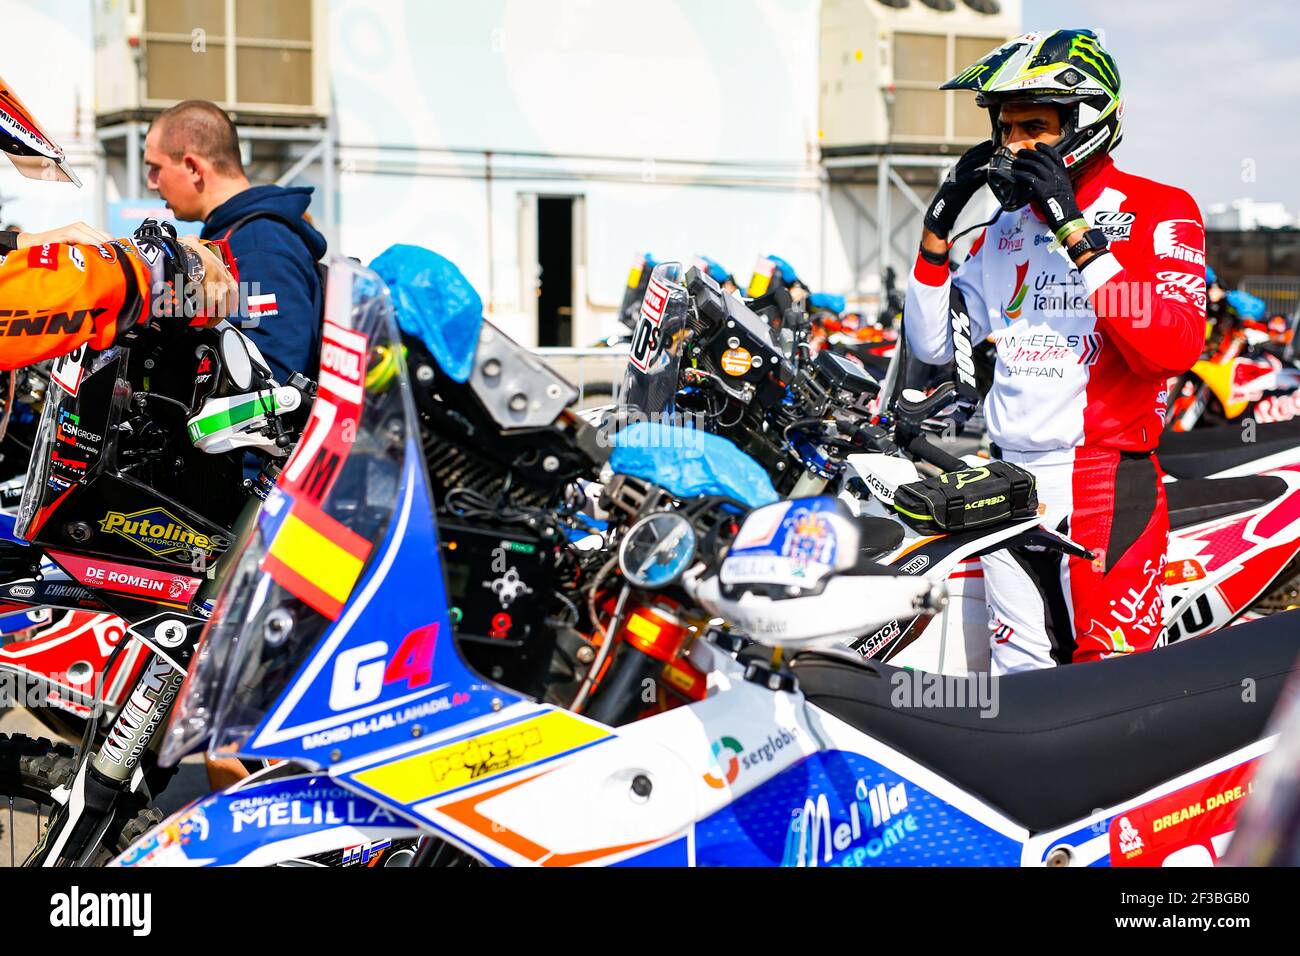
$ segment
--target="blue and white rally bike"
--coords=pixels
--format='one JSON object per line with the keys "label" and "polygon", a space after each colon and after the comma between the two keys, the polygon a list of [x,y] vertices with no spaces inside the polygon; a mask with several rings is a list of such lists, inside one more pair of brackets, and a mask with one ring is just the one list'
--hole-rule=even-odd
{"label": "blue and white rally bike", "polygon": [[[692,604],[680,613],[681,655],[708,683],[693,701],[645,715],[642,704],[659,671],[627,667],[650,653],[670,618],[641,615],[631,640],[605,640],[571,700],[535,699],[471,669],[457,632],[428,475],[436,454],[423,448],[388,292],[376,275],[340,260],[332,264],[318,408],[218,603],[169,728],[163,759],[174,760],[204,743],[212,755],[281,761],[176,813],[119,857],[117,865],[270,865],[335,851],[356,857],[419,835],[416,864],[563,865],[958,865],[1095,866],[1215,862],[1227,846],[1255,764],[1272,746],[1266,720],[1300,652],[1299,611],[1133,657],[984,681],[934,675],[865,660],[843,647],[844,639],[944,602],[940,584],[875,564],[861,525],[831,496],[768,502],[747,492],[745,460],[726,443],[619,440],[609,464],[634,463],[644,503],[627,529],[606,542],[625,582],[604,632],[619,636],[639,595],[675,589]],[[486,404],[512,386],[483,348],[500,335],[486,322],[465,355],[448,355],[443,336],[424,341],[445,369],[472,358],[471,384]]]}

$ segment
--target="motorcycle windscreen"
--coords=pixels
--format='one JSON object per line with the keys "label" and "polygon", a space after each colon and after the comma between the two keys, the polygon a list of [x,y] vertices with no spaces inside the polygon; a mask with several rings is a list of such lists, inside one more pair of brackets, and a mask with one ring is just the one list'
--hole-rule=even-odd
{"label": "motorcycle windscreen", "polygon": [[618,314],[619,321],[630,328],[634,328],[638,319],[640,306],[655,264],[645,254],[637,257],[631,268]]}
{"label": "motorcycle windscreen", "polygon": [[511,695],[481,683],[459,660],[452,637],[436,531],[408,378],[387,289],[377,275],[339,257],[330,266],[318,393],[310,421],[221,592],[169,726],[159,759],[170,765],[208,739],[212,755],[296,760],[318,768],[389,747],[444,725],[488,713]]}
{"label": "motorcycle windscreen", "polygon": [[1277,735],[1277,742],[1273,750],[1265,756],[1252,780],[1249,799],[1244,802],[1228,851],[1227,863],[1234,866],[1300,866],[1300,679],[1294,674],[1271,717],[1268,733]]}
{"label": "motorcycle windscreen", "polygon": [[1297,305],[1287,320],[1286,331],[1284,335],[1285,344],[1282,357],[1285,362],[1293,363],[1297,362],[1297,337],[1300,333],[1300,305]]}
{"label": "motorcycle windscreen", "polygon": [[27,109],[7,82],[0,76],[0,146],[20,173],[27,178],[71,182],[79,187],[81,183],[71,168],[66,165],[64,152],[48,135]]}
{"label": "motorcycle windscreen", "polygon": [[622,409],[645,416],[666,415],[674,413],[680,366],[686,346],[691,316],[691,299],[683,283],[685,273],[681,262],[664,262],[655,267],[647,284],[632,342],[619,400]]}
{"label": "motorcycle windscreen", "polygon": [[14,371],[2,371],[0,375],[0,442],[4,439],[13,410],[16,388],[16,375]]}
{"label": "motorcycle windscreen", "polygon": [[48,519],[75,488],[84,486],[98,474],[117,467],[117,428],[130,404],[130,387],[123,377],[127,364],[127,350],[118,346],[99,353],[82,346],[54,363],[28,469],[28,475],[18,510],[15,534],[26,540],[34,540]]}

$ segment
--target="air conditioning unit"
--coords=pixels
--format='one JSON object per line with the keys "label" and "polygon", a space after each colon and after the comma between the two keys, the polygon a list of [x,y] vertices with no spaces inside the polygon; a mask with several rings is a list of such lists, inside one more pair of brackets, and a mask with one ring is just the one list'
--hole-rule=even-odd
{"label": "air conditioning unit", "polygon": [[328,41],[327,0],[93,0],[96,71],[96,114],[101,125],[119,118],[140,117],[187,99],[210,99],[243,119],[250,117],[287,120],[320,118],[329,110]]}
{"label": "air conditioning unit", "polygon": [[1022,0],[821,0],[819,140],[824,155],[880,151],[885,147],[910,152],[940,152],[959,149],[990,136],[988,114],[975,106],[970,92],[941,91],[937,88],[963,68],[1021,32]]}

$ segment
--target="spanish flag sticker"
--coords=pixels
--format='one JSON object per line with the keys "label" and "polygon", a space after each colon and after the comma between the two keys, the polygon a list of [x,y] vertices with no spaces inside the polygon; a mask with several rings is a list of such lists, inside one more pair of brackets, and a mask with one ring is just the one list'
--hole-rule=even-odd
{"label": "spanish flag sticker", "polygon": [[301,498],[297,498],[278,530],[262,562],[262,567],[281,586],[331,620],[337,619],[359,579],[371,549],[371,543]]}

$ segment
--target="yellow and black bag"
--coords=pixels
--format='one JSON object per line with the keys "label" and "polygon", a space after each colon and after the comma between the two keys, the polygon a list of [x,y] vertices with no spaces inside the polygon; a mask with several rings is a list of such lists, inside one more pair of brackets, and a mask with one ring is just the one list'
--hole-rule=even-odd
{"label": "yellow and black bag", "polygon": [[1037,515],[1036,479],[1030,472],[1004,461],[991,461],[982,466],[949,472],[927,479],[899,486],[895,493],[894,508],[907,524],[923,533],[953,532],[983,528],[1003,522],[1022,520]]}

